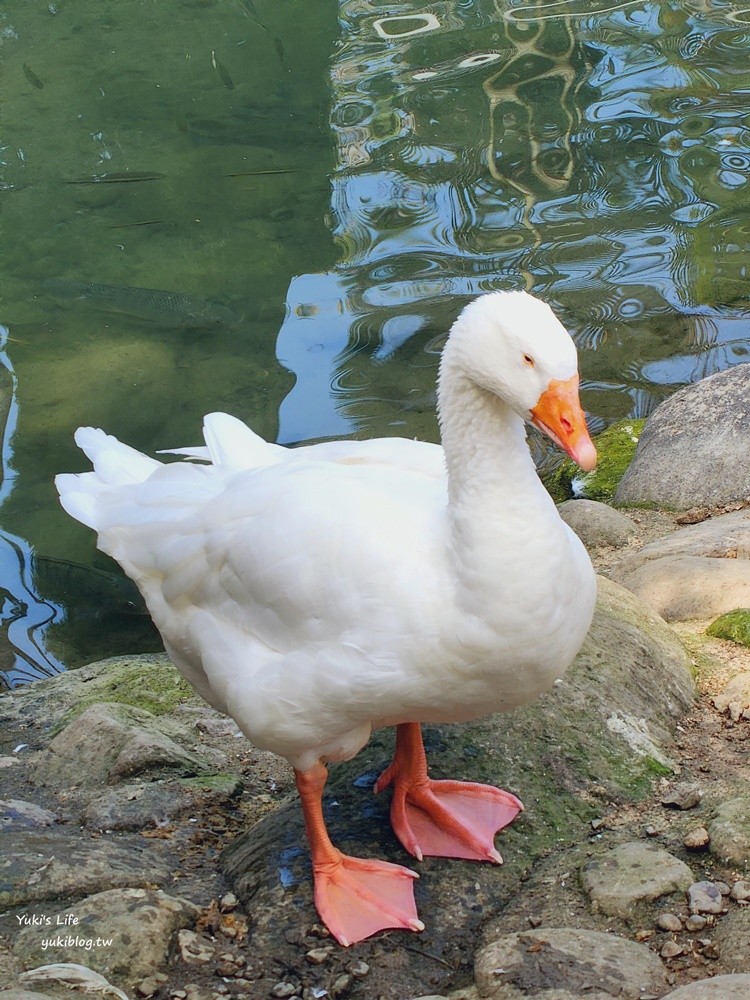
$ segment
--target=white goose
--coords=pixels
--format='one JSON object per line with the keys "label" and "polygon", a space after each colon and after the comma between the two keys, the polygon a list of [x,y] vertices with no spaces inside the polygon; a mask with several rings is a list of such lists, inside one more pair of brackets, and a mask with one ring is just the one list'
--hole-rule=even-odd
{"label": "white goose", "polygon": [[524,292],[496,292],[473,301],[456,320],[441,359],[438,404],[443,447],[398,438],[327,443],[291,450],[267,443],[234,418],[216,413],[205,418],[206,449],[183,450],[197,461],[160,464],[93,428],[80,428],[75,439],[94,464],[94,472],[56,477],[63,508],[98,532],[98,543],[139,586],[174,664],[211,705],[233,717],[252,743],[288,758],[295,771],[312,856],[316,907],[336,939],[345,946],[391,926],[420,930],[412,889],[413,872],[400,866],[342,855],[329,840],[320,805],[329,762],[350,759],[365,745],[374,727],[397,725],[396,756],[375,789],[393,785],[392,824],[405,849],[420,860],[425,854],[501,862],[493,836],[523,808],[514,795],[485,785],[429,780],[419,723],[467,720],[515,708],[547,690],[572,662],[590,626],[595,598],[595,574],[582,544],[560,519],[536,472],[525,439],[524,420],[535,423],[586,470],[595,467],[596,455],[579,402],[576,348],[548,306]]}

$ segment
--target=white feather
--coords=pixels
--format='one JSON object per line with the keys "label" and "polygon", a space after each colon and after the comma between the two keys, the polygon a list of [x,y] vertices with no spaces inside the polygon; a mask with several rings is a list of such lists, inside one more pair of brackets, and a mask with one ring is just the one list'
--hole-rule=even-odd
{"label": "white feather", "polygon": [[[595,594],[593,569],[578,539],[565,527],[536,475],[524,437],[523,420],[551,379],[569,378],[575,371],[575,352],[569,337],[545,306],[524,293],[494,293],[468,306],[454,327],[441,366],[439,409],[445,447],[394,438],[363,442],[339,441],[288,450],[268,443],[231,416],[211,413],[205,420],[206,453],[190,449],[190,457],[209,455],[210,465],[181,462],[165,465],[141,455],[100,431],[85,428],[75,437],[95,464],[93,473],[56,478],[64,509],[98,531],[100,548],[114,556],[140,587],[175,664],[211,704],[232,716],[255,745],[276,751],[304,771],[317,760],[352,756],[367,740],[371,727],[405,721],[458,721],[521,705],[551,686],[573,659],[590,624]],[[535,354],[533,371],[522,364],[524,351]]]}

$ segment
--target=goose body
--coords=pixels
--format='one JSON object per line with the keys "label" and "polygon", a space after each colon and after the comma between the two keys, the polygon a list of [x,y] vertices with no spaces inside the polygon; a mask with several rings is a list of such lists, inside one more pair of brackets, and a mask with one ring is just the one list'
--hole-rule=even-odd
{"label": "goose body", "polygon": [[[98,543],[139,586],[175,665],[211,705],[231,716],[254,744],[286,757],[296,771],[313,851],[318,908],[344,944],[373,932],[367,920],[346,917],[353,905],[347,896],[343,931],[319,900],[314,811],[324,762],[351,758],[367,742],[372,728],[396,724],[401,738],[394,766],[421,754],[417,723],[460,721],[513,709],[550,688],[574,658],[590,626],[595,596],[595,575],[581,542],[564,524],[538,478],[525,439],[524,419],[534,421],[586,468],[596,460],[577,399],[577,363],[573,342],[546,306],[525,293],[492,293],[469,304],[454,325],[441,362],[438,401],[443,447],[399,438],[332,442],[290,450],[265,442],[235,418],[213,413],[204,420],[205,449],[184,449],[188,461],[161,464],[93,428],[81,428],[75,439],[93,462],[94,472],[56,478],[64,509],[98,532]],[[429,849],[420,848],[413,830],[416,805],[411,820],[394,819],[395,828],[411,853],[447,853],[468,858],[481,855]],[[397,922],[391,911],[403,903],[400,887],[378,926],[422,927],[412,906]],[[513,797],[500,792],[504,814],[521,808]],[[484,855],[498,861],[490,836]]]}

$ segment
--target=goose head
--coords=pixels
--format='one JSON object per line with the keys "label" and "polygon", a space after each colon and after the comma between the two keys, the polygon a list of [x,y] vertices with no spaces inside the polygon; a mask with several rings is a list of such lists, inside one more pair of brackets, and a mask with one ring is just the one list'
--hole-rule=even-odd
{"label": "goose head", "polygon": [[579,397],[579,380],[576,349],[572,339],[547,304],[523,291],[499,291],[480,296],[464,308],[453,326],[444,355],[440,380],[442,384],[449,369],[460,379],[467,380],[480,390],[501,400],[522,419],[535,425],[587,472],[596,466],[596,451],[589,435]]}

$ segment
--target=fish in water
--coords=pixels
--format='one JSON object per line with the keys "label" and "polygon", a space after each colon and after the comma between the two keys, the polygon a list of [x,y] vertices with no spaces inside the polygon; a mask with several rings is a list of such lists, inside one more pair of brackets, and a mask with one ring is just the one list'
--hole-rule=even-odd
{"label": "fish in water", "polygon": [[105,312],[121,314],[145,320],[161,327],[178,328],[202,328],[234,326],[242,320],[234,311],[221,303],[185,295],[178,292],[154,289],[93,283],[81,283],[64,278],[49,278],[44,284],[49,293],[59,300],[81,301]]}
{"label": "fish in water", "polygon": [[215,51],[211,50],[211,63],[219,78],[224,85],[229,90],[234,90],[234,83],[228,71],[216,55]]}
{"label": "fish in water", "polygon": [[69,179],[65,180],[65,184],[82,185],[108,183],[128,183],[158,180],[164,177],[164,174],[153,172],[124,172],[122,173],[105,173],[83,177]]}
{"label": "fish in water", "polygon": [[94,611],[97,616],[108,614],[147,616],[148,612],[142,597],[134,583],[120,572],[112,573],[65,559],[39,555],[35,553],[33,557],[33,573],[37,590],[51,600],[69,602],[72,594],[80,602]]}
{"label": "fish in water", "polygon": [[38,89],[44,89],[44,84],[40,79],[33,71],[27,63],[23,63],[22,70],[26,78],[32,86]]}

